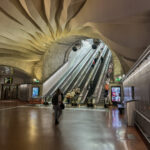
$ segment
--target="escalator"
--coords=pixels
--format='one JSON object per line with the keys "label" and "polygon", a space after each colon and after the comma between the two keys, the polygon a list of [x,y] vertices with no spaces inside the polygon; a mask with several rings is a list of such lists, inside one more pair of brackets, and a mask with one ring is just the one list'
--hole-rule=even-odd
{"label": "escalator", "polygon": [[81,88],[80,84],[84,84],[84,78],[86,81],[86,78],[84,77],[89,76],[89,72],[90,74],[92,67],[91,69],[91,65],[92,63],[94,58],[99,54],[100,50],[99,47],[94,54],[93,57],[92,56],[90,60],[88,60],[88,61],[83,68],[82,70],[81,68],[81,71],[78,76],[74,77],[72,82],[70,83],[72,84],[68,84],[68,87],[64,90],[66,91],[70,91],[75,88],[80,88],[81,90]]}
{"label": "escalator", "polygon": [[51,97],[56,90],[57,89],[63,86],[63,84],[65,84],[68,80],[69,76],[82,64],[85,60],[86,58],[88,60],[93,54],[94,52],[90,50],[89,50],[86,55],[82,58],[80,62],[79,62],[74,66],[69,69],[62,77],[58,82],[57,80],[57,82],[49,91],[49,92],[44,96],[48,98]]}
{"label": "escalator", "polygon": [[[85,103],[87,103],[88,99],[89,98],[93,96],[91,95],[93,95],[97,84],[102,70],[104,66],[104,62],[101,62],[100,66],[97,68],[97,70],[93,76],[90,82],[89,87],[88,93],[86,98],[84,102]],[[105,62],[107,57],[108,57],[108,51],[109,53],[108,49],[104,57]]]}
{"label": "escalator", "polygon": [[90,57],[88,59],[84,60],[84,62],[77,67],[75,71],[74,69],[74,72],[67,78],[67,82],[66,82],[60,87],[63,91],[64,95],[68,90],[72,90],[74,86],[75,82],[79,77],[80,79],[81,74],[85,68],[86,68],[88,63],[90,62],[88,61],[93,59],[93,57],[97,51],[94,51]]}
{"label": "escalator", "polygon": [[63,76],[51,89],[46,96],[47,97],[52,97],[53,93],[55,92],[57,88],[60,88],[65,95],[68,91],[72,91],[75,88],[80,88],[81,92],[80,98],[81,96],[82,98],[80,102],[82,103],[86,103],[87,102],[87,98],[92,96],[94,92],[98,81],[103,67],[104,61],[102,64],[102,58],[101,60],[102,56],[104,60],[106,59],[109,51],[107,47],[108,46],[103,47],[103,51],[100,53],[94,66],[93,68],[92,65],[93,60],[97,54],[101,49],[103,44],[101,43],[97,49],[98,50],[89,50],[89,52],[85,55],[81,61],[67,71]]}
{"label": "escalator", "polygon": [[90,89],[89,86],[91,81],[94,81],[96,75],[98,71],[100,66],[101,66],[101,62],[102,58],[101,60],[102,57],[105,58],[107,51],[108,51],[106,45],[102,52],[95,65],[91,72],[86,80],[85,84],[82,91],[80,95],[81,99],[81,102],[79,103],[84,103],[88,94]]}
{"label": "escalator", "polygon": [[111,63],[112,56],[111,52],[109,52],[106,62],[104,65],[103,69],[102,70],[102,75],[99,79],[96,89],[94,92],[94,96],[93,94],[94,98],[95,96],[96,104],[99,104],[103,102],[103,100],[102,100],[104,95],[103,94],[103,90],[104,92],[103,88],[106,80],[106,75],[109,67],[110,61]]}

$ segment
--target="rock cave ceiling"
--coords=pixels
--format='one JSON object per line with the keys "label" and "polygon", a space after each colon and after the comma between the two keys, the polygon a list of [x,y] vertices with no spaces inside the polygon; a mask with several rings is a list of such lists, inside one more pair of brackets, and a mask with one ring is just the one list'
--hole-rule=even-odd
{"label": "rock cave ceiling", "polygon": [[57,51],[57,46],[60,42],[66,44],[66,48],[63,48],[61,55],[63,55],[71,44],[83,38],[98,38],[103,40],[108,46],[112,50],[118,55],[125,72],[127,72],[146,48],[149,44],[150,34],[150,0],[114,0],[110,1],[102,0],[0,0],[0,65],[6,65],[15,67],[23,70],[31,75],[42,79],[42,73],[44,65],[43,61],[47,51],[51,51],[51,46],[55,44],[55,57],[53,54],[53,58],[57,59],[58,52]]}

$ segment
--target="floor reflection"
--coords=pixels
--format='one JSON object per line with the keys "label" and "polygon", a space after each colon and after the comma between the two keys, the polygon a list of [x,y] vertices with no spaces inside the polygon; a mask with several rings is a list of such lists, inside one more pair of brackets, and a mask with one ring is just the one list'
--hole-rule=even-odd
{"label": "floor reflection", "polygon": [[57,126],[54,125],[53,110],[49,107],[35,107],[27,106],[25,107],[19,107],[11,109],[1,110],[0,113],[0,149],[5,150],[15,150],[19,149],[24,150],[77,150],[134,150],[132,149],[141,150],[147,150],[141,138],[134,127],[127,127],[124,121],[124,117],[119,115],[118,109],[112,107],[109,109],[103,109],[102,111],[86,109],[81,109],[75,110],[75,108],[71,109],[66,109],[63,113],[63,117],[60,122],[61,123]]}
{"label": "floor reflection", "polygon": [[122,125],[122,123],[119,117],[119,111],[116,109],[112,109],[111,114],[112,112],[112,126],[115,128],[121,127]]}

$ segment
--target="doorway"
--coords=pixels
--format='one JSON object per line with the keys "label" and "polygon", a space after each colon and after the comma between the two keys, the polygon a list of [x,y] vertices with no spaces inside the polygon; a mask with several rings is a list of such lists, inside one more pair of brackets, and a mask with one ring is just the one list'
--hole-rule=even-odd
{"label": "doorway", "polygon": [[16,85],[8,85],[4,84],[3,86],[2,84],[2,90],[1,99],[4,100],[16,100],[18,97],[18,86]]}

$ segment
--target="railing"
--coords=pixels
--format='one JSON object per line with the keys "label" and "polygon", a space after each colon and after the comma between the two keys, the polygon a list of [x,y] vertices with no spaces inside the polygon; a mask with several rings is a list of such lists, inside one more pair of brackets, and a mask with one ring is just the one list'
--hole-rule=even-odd
{"label": "railing", "polygon": [[68,90],[72,83],[74,83],[75,78],[77,78],[84,69],[84,67],[85,69],[88,64],[89,64],[89,60],[93,60],[93,58],[97,52],[97,49],[93,54],[92,56],[85,60],[86,61],[82,63],[84,64],[82,64],[76,69],[74,73],[72,73],[68,79],[68,83],[67,81],[66,84],[63,86],[61,86],[61,90],[62,88],[64,93],[66,93],[67,89]]}
{"label": "railing", "polygon": [[[146,134],[140,126],[138,122],[136,120],[135,122],[136,126],[137,126],[146,139],[149,143],[150,145],[150,135]],[[141,116],[149,125],[149,130],[150,128],[150,119],[148,118],[140,112],[137,110],[135,110],[135,114],[136,112],[139,116],[140,114],[140,118]],[[145,124],[144,123],[144,125],[145,125]]]}
{"label": "railing", "polygon": [[[68,71],[64,75],[49,91],[46,95],[42,97],[46,102],[48,100],[46,99],[51,99],[53,94],[57,89],[57,88],[61,88],[63,91],[64,92],[68,89],[69,85],[72,83],[73,79],[73,78],[77,77],[77,75],[81,72],[83,67],[87,64],[87,61],[88,63],[90,58],[92,62],[93,58],[97,52],[97,50],[92,50],[90,49],[89,51],[78,64],[74,67],[73,67]],[[74,75],[73,77],[71,76]],[[75,72],[75,76],[74,74]],[[71,78],[71,82],[70,81]]]}
{"label": "railing", "polygon": [[93,100],[94,98],[97,105],[100,101],[100,98],[102,90],[105,80],[106,75],[108,70],[109,65],[112,55],[110,51],[109,52],[109,53],[107,57],[104,65],[99,79],[95,90],[93,96]]}
{"label": "railing", "polygon": [[94,52],[93,53],[90,49],[87,54],[83,57],[81,61],[77,63],[74,67],[70,68],[70,70],[68,70],[58,82],[51,88],[47,94],[43,96],[43,99],[46,99],[46,97],[52,97],[53,94],[57,89],[59,87],[67,80],[70,75],[71,74],[72,74],[77,67],[83,62],[86,57],[91,56]]}
{"label": "railing", "polygon": [[93,80],[93,75],[95,75],[96,70],[97,72],[97,68],[98,66],[98,69],[101,64],[101,57],[102,57],[106,54],[107,50],[107,48],[105,48],[101,54],[97,61],[97,63],[96,63],[94,68],[90,74],[88,80],[87,78],[87,82],[86,82],[84,87],[79,97],[82,98],[81,103],[85,103],[84,102],[87,96],[89,90],[88,87],[91,80],[92,78]]}
{"label": "railing", "polygon": [[93,56],[94,52],[92,52],[91,55],[90,55],[86,58],[82,60],[82,61],[73,71],[67,78],[65,81],[66,82],[62,82],[64,83],[60,86],[62,88],[60,89],[65,89],[65,85],[66,87],[72,77],[73,74],[77,74],[79,71],[78,70],[82,68],[91,57]]}
{"label": "railing", "polygon": [[103,55],[104,60],[102,64],[102,61],[100,65],[98,66],[100,67],[97,67],[95,72],[91,80],[92,84],[92,88],[90,88],[90,89],[87,96],[88,97],[91,99],[93,96],[93,94],[98,83],[99,78],[102,73],[102,69],[104,68],[104,65],[107,61],[107,59],[109,52],[108,48],[107,51],[105,55],[104,57]]}
{"label": "railing", "polygon": [[[139,129],[148,142],[150,143],[150,119],[147,117],[150,117],[146,115],[144,110],[149,111],[149,110],[145,104],[148,103],[149,103],[149,99],[148,98],[144,99],[140,99],[139,102],[141,103],[136,106],[135,115],[135,123],[136,125]],[[150,45],[139,58],[132,68],[131,69],[123,80],[123,84],[127,85],[125,84],[127,83],[128,85],[128,80],[130,80],[130,78],[137,74],[139,73],[137,72],[141,72],[141,68],[143,67],[142,64],[144,64],[145,61],[149,59],[150,57]],[[138,105],[142,106],[142,104],[144,109],[139,109],[138,111]],[[149,62],[150,61],[146,61],[148,62],[148,65],[147,62],[145,66],[149,65]],[[149,92],[148,89],[147,92]],[[147,83],[148,85],[148,80]],[[145,102],[146,100],[146,103]]]}
{"label": "railing", "polygon": [[146,58],[150,55],[150,46],[148,46],[146,50],[144,52],[139,58],[130,70],[126,75],[126,76],[123,80],[123,81],[127,79],[132,73],[144,60]]}
{"label": "railing", "polygon": [[76,81],[70,84],[69,83],[69,87],[68,90],[76,88],[80,88],[81,90],[80,85],[83,81],[85,77],[91,68],[91,63],[92,65],[93,60],[95,57],[96,55],[97,57],[97,54],[99,50],[100,49],[97,49],[92,58],[89,60],[88,61],[84,68],[81,70],[80,76],[77,76],[72,80]]}

